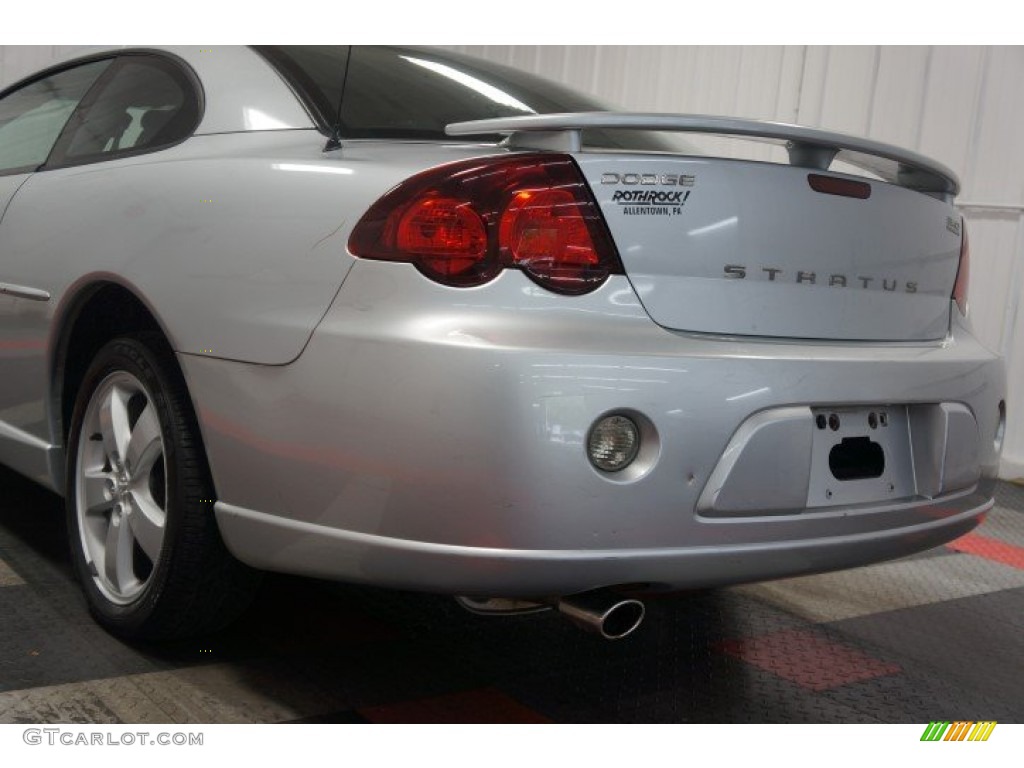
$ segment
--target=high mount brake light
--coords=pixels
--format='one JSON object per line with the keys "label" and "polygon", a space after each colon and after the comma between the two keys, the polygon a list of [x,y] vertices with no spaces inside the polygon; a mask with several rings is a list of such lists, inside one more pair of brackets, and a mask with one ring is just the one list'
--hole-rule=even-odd
{"label": "high mount brake light", "polygon": [[865,182],[818,174],[808,174],[808,183],[813,190],[820,193],[862,199],[868,199],[871,195],[871,185]]}
{"label": "high mount brake light", "polygon": [[962,220],[961,224],[962,234],[962,240],[958,271],[953,291],[952,297],[963,315],[967,316],[970,263],[970,251],[967,230],[966,221]]}
{"label": "high mount brake light", "polygon": [[564,154],[519,154],[455,162],[412,176],[379,199],[355,226],[349,241],[349,251],[359,258],[409,262],[432,280],[451,286],[470,287],[489,282],[505,268],[519,268],[542,287],[563,294],[583,294],[596,289],[612,274],[622,274],[622,265],[597,205],[573,160]]}

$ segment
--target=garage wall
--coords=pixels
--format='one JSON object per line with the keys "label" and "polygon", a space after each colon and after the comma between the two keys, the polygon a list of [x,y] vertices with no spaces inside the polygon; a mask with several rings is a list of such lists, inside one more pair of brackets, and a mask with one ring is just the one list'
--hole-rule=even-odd
{"label": "garage wall", "polygon": [[58,58],[74,52],[78,46],[18,46],[0,46],[0,87],[5,86],[48,64]]}
{"label": "garage wall", "polygon": [[[458,50],[532,71],[591,92],[617,105],[634,110],[706,113],[798,122],[863,135],[905,146],[939,159],[957,171],[964,185],[959,202],[968,221],[972,249],[971,316],[981,340],[1008,358],[1010,423],[1004,455],[1004,476],[1024,478],[1024,312],[1018,312],[1024,292],[1024,141],[1019,137],[1024,114],[1024,47],[827,47],[823,46],[703,47],[639,46],[454,46]],[[63,46],[0,46],[0,82],[10,82],[74,48]],[[730,156],[737,151],[732,143],[708,139],[704,145]],[[742,154],[769,158],[774,150],[760,147]]]}

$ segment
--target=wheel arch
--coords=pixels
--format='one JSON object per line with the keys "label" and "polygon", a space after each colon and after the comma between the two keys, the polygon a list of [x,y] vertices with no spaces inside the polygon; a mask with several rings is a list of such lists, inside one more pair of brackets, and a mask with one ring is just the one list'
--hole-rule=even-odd
{"label": "wheel arch", "polygon": [[[119,334],[149,331],[159,333],[173,351],[177,349],[173,335],[138,288],[122,277],[111,273],[97,273],[80,278],[66,290],[54,314],[48,364],[49,388],[47,411],[52,445],[61,446],[63,459],[77,390],[96,352],[107,342]],[[64,488],[64,460],[51,464],[52,479],[56,488]]]}

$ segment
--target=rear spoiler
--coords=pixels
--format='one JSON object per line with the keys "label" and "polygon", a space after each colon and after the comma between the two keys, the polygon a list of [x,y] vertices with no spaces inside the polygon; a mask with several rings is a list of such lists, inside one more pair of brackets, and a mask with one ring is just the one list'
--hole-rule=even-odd
{"label": "rear spoiler", "polygon": [[448,124],[445,132],[451,136],[467,136],[488,134],[506,134],[511,147],[572,152],[581,152],[583,130],[642,130],[696,133],[743,137],[784,143],[789,155],[790,165],[827,171],[835,158],[877,175],[886,181],[948,200],[960,191],[959,179],[951,169],[922,155],[887,144],[844,134],[785,123],[713,116],[650,113],[582,112],[548,114],[486,119]]}

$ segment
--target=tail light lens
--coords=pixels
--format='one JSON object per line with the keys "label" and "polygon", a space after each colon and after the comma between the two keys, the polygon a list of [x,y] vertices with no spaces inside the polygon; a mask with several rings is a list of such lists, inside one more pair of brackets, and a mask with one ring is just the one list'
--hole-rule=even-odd
{"label": "tail light lens", "polygon": [[961,223],[962,235],[962,240],[958,271],[952,297],[963,315],[967,316],[968,306],[968,300],[970,253],[966,223],[963,219]]}
{"label": "tail light lens", "polygon": [[411,177],[380,198],[358,222],[349,240],[349,250],[356,257],[412,263],[428,278],[447,285],[463,287],[482,285],[507,267],[519,269],[545,288],[564,294],[584,294],[597,288],[613,273],[622,274],[622,266],[597,205],[573,160],[566,155],[530,154],[476,159],[448,164]]}

